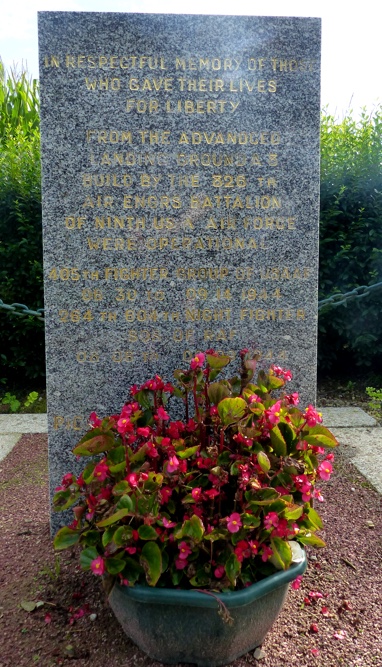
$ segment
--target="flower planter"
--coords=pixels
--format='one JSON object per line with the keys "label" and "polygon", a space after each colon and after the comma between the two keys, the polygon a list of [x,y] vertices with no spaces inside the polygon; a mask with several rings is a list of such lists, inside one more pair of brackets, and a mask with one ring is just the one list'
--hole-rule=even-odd
{"label": "flower planter", "polygon": [[[116,583],[109,595],[109,602],[114,613],[127,635],[151,658],[167,664],[184,663],[193,663],[203,667],[213,667],[229,663],[262,643],[282,608],[288,589],[289,583],[304,572],[307,566],[306,555],[303,551],[303,559],[286,570],[280,571],[242,590],[213,595],[193,590],[164,589],[138,585],[130,588]],[[231,623],[226,622],[219,613],[219,604],[217,598],[223,603],[232,619]]]}

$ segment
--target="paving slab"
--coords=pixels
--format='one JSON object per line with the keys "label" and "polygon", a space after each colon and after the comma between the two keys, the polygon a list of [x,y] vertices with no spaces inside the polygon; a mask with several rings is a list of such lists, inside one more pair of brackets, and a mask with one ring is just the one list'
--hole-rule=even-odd
{"label": "paving slab", "polygon": [[359,407],[330,407],[318,408],[318,411],[322,413],[324,425],[330,429],[339,428],[376,427],[378,424],[376,420]]}
{"label": "paving slab", "polygon": [[0,435],[11,433],[17,433],[21,434],[32,433],[47,433],[47,414],[17,414],[15,415],[0,415]]}
{"label": "paving slab", "polygon": [[341,428],[337,427],[331,429],[336,438],[338,439],[341,449],[345,454],[362,474],[374,487],[380,493],[382,493],[382,428],[378,427],[362,428]]}
{"label": "paving slab", "polygon": [[0,462],[10,453],[21,437],[23,435],[20,433],[9,433],[5,434],[0,434]]}

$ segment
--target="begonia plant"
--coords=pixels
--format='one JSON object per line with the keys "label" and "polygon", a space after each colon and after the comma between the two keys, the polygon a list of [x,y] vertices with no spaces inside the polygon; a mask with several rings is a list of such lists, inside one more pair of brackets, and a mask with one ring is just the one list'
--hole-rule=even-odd
{"label": "begonia plant", "polygon": [[[91,459],[80,475],[66,474],[54,497],[54,509],[60,511],[73,507],[74,521],[58,531],[53,544],[58,551],[79,544],[81,567],[98,575],[111,575],[127,586],[142,583],[150,586],[223,590],[240,589],[280,569],[290,568],[299,545],[325,546],[316,533],[323,526],[319,514],[313,507],[312,499],[323,500],[316,481],[329,479],[332,469],[333,452],[326,452],[338,444],[312,405],[300,410],[298,394],[284,391],[292,373],[274,364],[267,373],[261,369],[254,381],[257,355],[245,350],[240,351],[240,372],[234,378],[217,380],[220,373],[232,361],[229,357],[210,350],[193,357],[187,370],[176,370],[176,384],[166,383],[158,375],[141,385],[131,387],[129,399],[118,414],[100,419],[94,412],[90,417],[90,429],[73,450],[76,456]],[[179,405],[184,412],[184,419],[179,419]],[[177,418],[170,418],[173,406]]]}

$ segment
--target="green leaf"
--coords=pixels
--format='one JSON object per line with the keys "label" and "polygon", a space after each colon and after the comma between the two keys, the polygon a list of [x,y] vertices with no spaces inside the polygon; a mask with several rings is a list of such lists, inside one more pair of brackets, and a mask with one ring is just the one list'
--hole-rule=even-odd
{"label": "green leaf", "polygon": [[235,398],[226,398],[221,401],[217,406],[218,412],[223,424],[226,426],[232,424],[236,422],[243,417],[247,408],[247,404],[245,400],[239,397]]}
{"label": "green leaf", "polygon": [[145,572],[147,583],[151,586],[155,586],[162,572],[162,558],[160,549],[156,542],[151,541],[145,543],[141,551],[140,562]]}
{"label": "green leaf", "polygon": [[114,526],[113,527],[109,527],[102,535],[102,544],[105,548],[113,539],[114,534],[116,530]]}
{"label": "green leaf", "polygon": [[124,461],[118,464],[109,466],[109,469],[112,474],[116,474],[125,470],[126,466],[126,461]]}
{"label": "green leaf", "polygon": [[301,517],[302,514],[304,510],[304,507],[299,505],[295,505],[295,506],[287,508],[283,511],[282,516],[288,520],[294,520],[294,521]]}
{"label": "green leaf", "polygon": [[110,557],[105,559],[105,563],[107,571],[112,575],[116,575],[117,574],[123,570],[125,566],[125,562],[121,558],[111,557]]}
{"label": "green leaf", "polygon": [[268,457],[265,452],[261,451],[257,454],[257,461],[263,472],[267,473],[270,469],[271,465]]}
{"label": "green leaf", "polygon": [[85,468],[82,474],[82,476],[86,484],[89,484],[93,479],[93,475],[94,469],[96,465],[96,462],[90,462]]}
{"label": "green leaf", "polygon": [[132,513],[131,512],[131,510],[127,508],[123,508],[125,509],[121,509],[105,519],[104,519],[97,523],[97,527],[104,527],[109,526]]}
{"label": "green leaf", "polygon": [[88,547],[81,552],[80,557],[80,564],[83,570],[89,570],[91,565],[92,561],[96,559],[99,555],[96,548],[94,547]]}
{"label": "green leaf", "polygon": [[134,585],[134,584],[139,578],[143,571],[142,567],[134,559],[129,557],[124,558],[125,565],[122,574],[123,578],[128,580],[130,585]]}
{"label": "green leaf", "polygon": [[206,360],[211,369],[220,370],[226,366],[231,362],[231,357],[230,357],[226,355],[216,356],[208,354],[206,356]]}
{"label": "green leaf", "polygon": [[325,547],[326,543],[321,539],[317,536],[311,533],[307,533],[304,535],[300,535],[300,534],[296,536],[296,540],[301,543],[305,545],[308,545],[318,547]]}
{"label": "green leaf", "polygon": [[285,570],[289,568],[292,562],[292,551],[289,542],[278,537],[273,537],[275,538],[271,538],[271,547],[273,551],[273,555],[281,568]]}
{"label": "green leaf", "polygon": [[138,532],[139,536],[142,540],[155,540],[159,537],[157,533],[153,527],[149,525],[142,525],[138,528]]}
{"label": "green leaf", "polygon": [[93,429],[85,435],[77,446],[73,450],[74,455],[89,456],[108,451],[115,446],[115,437],[109,432],[105,432],[101,429]]}
{"label": "green leaf", "polygon": [[303,435],[304,440],[310,444],[315,445],[322,445],[326,447],[332,448],[337,446],[338,442],[333,434],[325,426],[317,425],[312,427],[306,432],[304,428]]}
{"label": "green leaf", "polygon": [[70,547],[78,543],[80,536],[80,531],[77,531],[65,526],[58,531],[55,537],[53,542],[55,550],[62,550]]}
{"label": "green leaf", "polygon": [[195,445],[197,446],[189,447],[182,451],[177,451],[177,456],[181,459],[187,459],[191,457],[196,452],[199,447],[199,445]]}
{"label": "green leaf", "polygon": [[276,425],[270,430],[270,437],[272,446],[274,451],[277,456],[287,456],[287,447],[286,442],[278,426]]}
{"label": "green leaf", "polygon": [[59,511],[63,511],[69,508],[79,499],[80,495],[80,491],[72,491],[69,489],[58,491],[54,496],[53,501],[53,505],[54,511],[58,512]]}
{"label": "green leaf", "polygon": [[225,571],[230,582],[233,588],[235,587],[237,578],[240,573],[241,569],[241,565],[235,554],[231,553],[225,564]]}
{"label": "green leaf", "polygon": [[123,480],[114,485],[114,486],[112,490],[113,495],[117,496],[120,495],[124,495],[127,491],[131,491],[131,487],[130,486],[126,480]]}
{"label": "green leaf", "polygon": [[118,510],[121,509],[127,509],[132,513],[134,513],[135,506],[134,505],[133,499],[127,494],[126,494],[121,497],[116,506]]}
{"label": "green leaf", "polygon": [[323,527],[323,523],[317,511],[308,505],[307,509],[305,511],[306,516],[307,514],[308,519],[312,526],[316,530],[322,529]]}
{"label": "green leaf", "polygon": [[[121,546],[128,542],[131,538],[133,533],[133,529],[129,526],[120,526],[115,532],[113,537],[113,541],[117,546]],[[110,530],[115,530],[113,529],[107,529]]]}
{"label": "green leaf", "polygon": [[222,529],[218,528],[220,529],[214,529],[209,533],[204,535],[204,539],[213,542],[220,539],[226,539],[228,533],[229,535],[228,530]]}
{"label": "green leaf", "polygon": [[255,511],[257,509],[256,506],[264,506],[272,504],[276,500],[281,496],[275,489],[271,488],[266,488],[254,493],[250,491],[246,492],[245,496],[251,507],[254,506]]}
{"label": "green leaf", "polygon": [[198,542],[202,540],[205,531],[203,523],[199,517],[195,515],[193,515],[190,520],[186,520],[183,524],[180,530],[173,534],[177,540],[183,537],[189,537],[196,542]]}
{"label": "green leaf", "polygon": [[214,383],[211,383],[208,388],[208,395],[209,399],[212,404],[217,405],[225,398],[229,397],[230,391],[228,387],[222,382],[218,382]]}

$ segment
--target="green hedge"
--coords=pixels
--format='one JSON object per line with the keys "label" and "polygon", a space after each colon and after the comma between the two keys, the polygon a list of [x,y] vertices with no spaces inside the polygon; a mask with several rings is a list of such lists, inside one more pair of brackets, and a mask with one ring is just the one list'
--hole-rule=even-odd
{"label": "green hedge", "polygon": [[[0,297],[7,305],[16,302],[25,304],[34,309],[43,306],[42,249],[39,117],[37,82],[30,82],[25,72],[18,75],[14,73],[6,77],[0,62]],[[44,323],[33,317],[18,317],[0,308],[0,381],[28,385],[42,383],[44,376]]]}
{"label": "green hedge", "polygon": [[[380,106],[371,116],[364,112],[357,123],[350,115],[341,122],[326,114],[322,119],[321,145],[320,281],[320,299],[337,291],[343,293],[362,285],[371,285],[382,280],[382,109]],[[379,372],[382,368],[382,290],[376,290],[371,295],[361,299],[348,301],[346,305],[321,310],[319,320],[319,370],[324,371],[332,369],[341,372],[345,366],[372,367]]]}

